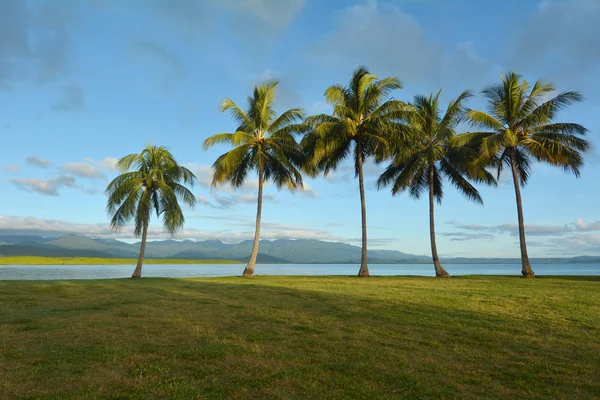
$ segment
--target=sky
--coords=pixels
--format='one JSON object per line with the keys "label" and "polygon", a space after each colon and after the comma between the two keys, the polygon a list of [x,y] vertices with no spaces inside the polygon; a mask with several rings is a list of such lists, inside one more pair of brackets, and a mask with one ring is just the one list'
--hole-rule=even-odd
{"label": "sky", "polygon": [[[204,152],[202,142],[211,135],[236,129],[229,116],[219,112],[220,102],[228,96],[243,107],[255,84],[278,79],[277,110],[302,107],[308,115],[331,112],[322,94],[329,85],[346,83],[357,65],[364,65],[378,77],[397,76],[405,85],[392,96],[409,102],[415,94],[428,94],[441,88],[444,105],[466,88],[477,94],[466,104],[473,109],[486,107],[480,90],[498,81],[502,73],[512,69],[531,81],[542,78],[555,84],[558,91],[578,90],[587,100],[562,112],[557,120],[584,124],[594,148],[586,156],[580,180],[560,169],[536,163],[529,182],[522,192],[529,251],[532,257],[600,255],[600,184],[600,43],[600,0],[365,0],[357,1],[335,0],[53,0],[47,1],[1,0],[0,5],[0,183],[0,233],[58,235],[72,233],[132,240],[132,226],[117,233],[110,232],[104,191],[109,181],[116,176],[115,161],[129,153],[139,153],[146,144],[164,145],[199,177],[193,191],[199,201],[195,209],[185,209],[186,225],[176,239],[219,239],[230,243],[252,238],[256,208],[256,175],[237,191],[227,187],[210,190],[211,163],[228,148],[220,145]],[[312,238],[360,245],[360,200],[351,165],[347,164],[326,177],[305,180],[305,192],[293,194],[266,186],[263,210],[262,238]],[[436,208],[438,252],[444,257],[519,257],[514,190],[510,176],[502,175],[498,187],[479,187],[485,205],[472,204],[448,184],[442,205]],[[430,254],[427,198],[415,200],[404,194],[392,196],[388,190],[376,190],[375,181],[384,166],[368,163],[365,167],[369,248],[397,250],[414,254]],[[150,227],[151,239],[169,238],[155,218]]]}

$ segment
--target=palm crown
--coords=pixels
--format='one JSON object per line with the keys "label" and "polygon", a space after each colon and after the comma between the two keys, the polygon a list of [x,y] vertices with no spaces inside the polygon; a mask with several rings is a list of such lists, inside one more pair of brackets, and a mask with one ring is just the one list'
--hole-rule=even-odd
{"label": "palm crown", "polygon": [[224,133],[213,135],[205,140],[204,147],[206,149],[218,143],[224,143],[232,145],[233,149],[222,155],[214,162],[213,187],[228,181],[234,188],[242,185],[246,177],[251,170],[257,171],[260,179],[274,182],[278,188],[285,187],[294,190],[302,188],[302,177],[297,167],[302,163],[303,155],[299,149],[293,134],[301,129],[297,121],[303,120],[303,109],[296,108],[288,110],[277,117],[274,107],[275,88],[279,82],[273,82],[260,86],[255,86],[253,96],[248,97],[248,109],[244,111],[230,99],[223,100],[220,111],[229,111],[231,116],[238,126],[234,133]]}
{"label": "palm crown", "polygon": [[470,109],[467,114],[475,126],[491,130],[488,132],[478,132],[470,134],[481,139],[481,150],[485,160],[493,160],[499,176],[504,167],[511,167],[511,156],[514,160],[521,185],[525,185],[530,174],[532,158],[560,167],[579,176],[583,160],[581,152],[589,149],[589,143],[577,135],[585,135],[587,131],[583,126],[573,123],[553,123],[559,111],[572,104],[583,100],[583,96],[577,92],[571,91],[563,92],[547,100],[548,96],[555,92],[555,87],[551,84],[538,80],[531,88],[528,82],[512,71],[503,76],[501,82],[485,89],[483,93],[488,99],[488,113]]}
{"label": "palm crown", "polygon": [[109,184],[106,190],[108,195],[107,210],[113,216],[111,220],[111,228],[117,230],[126,224],[129,220],[134,219],[135,223],[134,235],[138,236],[142,234],[143,228],[153,209],[158,217],[162,215],[164,227],[169,233],[173,234],[184,225],[185,219],[178,201],[180,199],[192,208],[195,204],[196,198],[182,183],[193,184],[195,177],[193,173],[186,168],[179,165],[170,152],[164,147],[149,145],[139,154],[131,154],[118,161],[117,167],[122,173]]}
{"label": "palm crown", "polygon": [[447,178],[461,193],[471,200],[482,203],[481,196],[477,190],[466,178],[490,184],[496,183],[493,177],[487,170],[471,163],[479,154],[474,146],[459,145],[455,128],[462,119],[465,111],[462,103],[472,95],[466,90],[459,97],[450,103],[444,115],[440,114],[439,101],[440,91],[434,96],[415,96],[412,106],[414,110],[405,116],[406,123],[403,129],[405,140],[395,146],[393,160],[377,181],[378,187],[392,185],[393,195],[408,189],[411,196],[418,199],[423,191],[432,187],[434,196],[440,204],[443,196],[443,178]]}
{"label": "palm crown", "polygon": [[398,78],[388,77],[379,80],[364,67],[360,67],[355,70],[352,78],[347,86],[337,85],[330,86],[325,92],[325,100],[333,106],[333,115],[322,114],[308,117],[305,122],[311,131],[303,139],[302,146],[309,151],[310,157],[308,167],[314,173],[322,171],[326,174],[335,169],[353,152],[356,173],[358,177],[358,160],[362,161],[369,156],[374,156],[380,159],[384,158],[398,126],[396,119],[407,111],[404,102],[388,98],[392,90],[403,88]]}

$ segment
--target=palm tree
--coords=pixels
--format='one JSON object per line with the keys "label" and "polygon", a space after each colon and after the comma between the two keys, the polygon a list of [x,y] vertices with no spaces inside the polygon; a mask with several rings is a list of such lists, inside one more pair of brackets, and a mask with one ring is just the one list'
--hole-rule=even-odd
{"label": "palm tree", "polygon": [[488,98],[488,112],[469,110],[467,115],[474,126],[490,130],[485,132],[473,132],[470,136],[481,142],[482,162],[492,162],[497,169],[498,177],[505,167],[511,170],[516,198],[522,266],[522,275],[527,278],[534,278],[534,273],[530,264],[527,252],[520,187],[527,183],[531,170],[532,159],[558,166],[579,176],[583,161],[582,153],[590,148],[591,144],[577,135],[585,135],[587,131],[583,126],[573,123],[561,123],[553,122],[559,111],[576,102],[584,101],[580,93],[572,91],[563,92],[549,99],[556,89],[552,84],[539,80],[531,87],[528,82],[513,72],[508,72],[498,83],[487,88],[481,92]]}
{"label": "palm tree", "polygon": [[415,96],[413,104],[414,111],[407,115],[405,128],[407,142],[397,144],[394,149],[393,160],[377,181],[378,188],[392,184],[391,194],[395,195],[401,191],[408,190],[412,197],[418,199],[425,189],[429,193],[429,215],[431,248],[436,277],[449,277],[448,272],[442,267],[437,252],[434,217],[434,200],[441,204],[443,196],[443,179],[445,178],[469,199],[482,204],[482,199],[476,188],[471,185],[466,178],[495,185],[494,177],[482,166],[470,162],[477,158],[477,149],[466,145],[460,146],[455,144],[457,136],[455,129],[464,114],[463,102],[472,95],[466,90],[455,100],[450,103],[443,117],[438,106],[441,90],[434,96]]}
{"label": "palm tree", "polygon": [[357,276],[364,277],[369,276],[367,261],[367,235],[363,164],[368,157],[374,157],[377,161],[386,158],[390,143],[394,141],[392,137],[397,131],[397,119],[405,110],[405,103],[388,97],[392,90],[403,88],[398,78],[390,77],[379,79],[362,66],[355,70],[348,86],[336,85],[330,86],[324,93],[326,101],[333,106],[333,115],[322,114],[307,118],[305,124],[309,129],[302,141],[302,147],[309,156],[305,167],[312,176],[322,171],[325,175],[334,170],[350,156],[354,162],[355,177],[358,177],[361,203],[362,246],[361,265]]}
{"label": "palm tree", "polygon": [[298,169],[303,160],[303,155],[293,135],[302,128],[297,122],[303,119],[303,110],[298,108],[290,109],[277,116],[274,107],[275,88],[279,82],[273,81],[254,88],[253,96],[248,98],[248,108],[244,111],[230,99],[225,99],[221,105],[221,112],[229,111],[237,126],[235,132],[217,134],[206,139],[204,143],[204,150],[218,143],[232,144],[233,149],[220,156],[213,164],[214,173],[212,183],[213,188],[228,181],[234,188],[239,188],[244,182],[250,170],[256,171],[258,176],[258,192],[256,224],[253,247],[249,261],[243,273],[244,278],[253,276],[259,247],[261,215],[264,183],[271,180],[280,189],[285,186],[292,191],[303,188],[302,176]]}
{"label": "palm tree", "polygon": [[107,186],[106,193],[108,195],[107,212],[113,215],[111,221],[111,229],[117,231],[133,218],[135,222],[134,235],[142,237],[137,265],[131,278],[140,278],[142,270],[149,222],[152,211],[156,212],[157,217],[162,216],[164,228],[173,235],[184,225],[185,219],[181,208],[178,202],[178,198],[191,207],[195,206],[196,198],[182,183],[193,185],[196,178],[193,173],[186,168],[179,165],[167,148],[149,145],[139,154],[131,154],[124,157],[117,162],[117,167],[122,174],[118,176]]}

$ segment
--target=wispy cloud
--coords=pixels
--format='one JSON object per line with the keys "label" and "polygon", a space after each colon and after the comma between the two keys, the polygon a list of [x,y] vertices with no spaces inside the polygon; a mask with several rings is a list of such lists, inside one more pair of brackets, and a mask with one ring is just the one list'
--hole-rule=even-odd
{"label": "wispy cloud", "polygon": [[69,29],[75,19],[74,13],[77,8],[62,2],[37,2],[31,3],[18,0],[2,0],[0,4],[0,25],[2,29],[2,40],[0,44],[0,90],[10,88],[16,84],[23,82],[43,82],[54,81],[68,75],[72,52],[72,45]]}
{"label": "wispy cloud", "polygon": [[496,235],[484,233],[478,233],[456,232],[441,232],[437,235],[450,238],[451,241],[467,241],[477,239],[494,239]]}
{"label": "wispy cloud", "polygon": [[85,163],[67,163],[60,167],[63,172],[71,174],[79,177],[88,178],[102,178],[103,174],[95,167],[89,164]]}
{"label": "wispy cloud", "polygon": [[52,162],[46,159],[45,159],[35,156],[31,155],[33,156],[28,156],[25,161],[28,165],[40,168],[49,168],[52,164]]}
{"label": "wispy cloud", "polygon": [[305,0],[290,0],[284,1],[262,0],[234,0],[226,1],[212,0],[213,4],[224,9],[242,14],[267,24],[272,28],[279,30],[285,28],[304,7],[306,2]]}
{"label": "wispy cloud", "polygon": [[133,53],[140,60],[158,68],[160,76],[159,83],[160,88],[169,94],[174,88],[185,80],[189,74],[189,69],[175,53],[164,44],[159,43],[156,41],[141,41],[133,44]]}
{"label": "wispy cloud", "polygon": [[59,177],[47,180],[32,178],[13,178],[9,180],[20,189],[25,191],[34,192],[50,196],[59,196],[59,189],[66,187],[71,188],[78,188],[74,178],[72,176],[64,175],[60,175]]}
{"label": "wispy cloud", "polygon": [[[212,200],[201,194],[196,197],[199,204],[210,207],[220,209],[229,209],[236,208],[242,205],[251,204],[257,204],[257,195],[249,194],[220,195],[213,192]],[[275,195],[269,194],[265,194],[263,197],[263,202],[271,202],[275,201]]]}
{"label": "wispy cloud", "polygon": [[[0,216],[0,232],[10,234],[30,234],[46,236],[61,236],[71,234],[79,234],[94,237],[130,239],[134,237],[132,233],[133,227],[126,227],[118,232],[114,232],[110,229],[108,221],[101,223],[90,223],[84,224],[61,220],[42,219],[34,217]],[[272,223],[265,221],[262,226],[261,239],[316,239],[333,241],[350,242],[343,238],[332,236],[329,232],[312,229],[308,227]],[[216,232],[212,232],[190,228],[186,228],[177,234],[176,238],[205,240],[218,239],[228,243],[232,243],[254,238],[254,223],[248,221],[236,225],[235,229],[226,229]],[[168,233],[164,231],[161,227],[151,224],[148,235],[149,239],[164,239],[173,237]]]}
{"label": "wispy cloud", "polygon": [[10,165],[6,165],[2,168],[6,171],[13,172],[20,172],[20,166],[16,164],[8,164]]}
{"label": "wispy cloud", "polygon": [[83,109],[85,105],[85,95],[84,91],[80,85],[74,84],[69,85],[65,86],[64,85],[62,94],[61,99],[52,105],[52,110],[62,112],[72,112],[79,111]]}
{"label": "wispy cloud", "polygon": [[[600,253],[600,231],[600,221],[588,222],[579,217],[576,221],[560,225],[525,224],[526,237],[535,237],[536,239],[529,242],[531,247],[550,247],[553,252],[560,253],[566,250],[580,254],[587,252]],[[485,240],[495,239],[498,235],[507,234],[513,237],[518,237],[518,224],[487,225],[465,224],[453,221],[447,223],[461,230],[457,232],[439,232],[440,236],[448,237],[453,241],[487,239]]]}
{"label": "wispy cloud", "polygon": [[[514,223],[509,223],[490,226],[471,224],[464,224],[454,221],[449,221],[448,224],[462,230],[485,232],[493,234],[509,234],[516,237],[518,234],[518,224]],[[552,236],[563,235],[575,231],[575,223],[569,223],[571,224],[556,225],[526,224],[525,228],[528,236]]]}
{"label": "wispy cloud", "polygon": [[600,3],[596,0],[544,0],[539,2],[537,11],[533,17],[528,16],[526,22],[518,25],[520,29],[514,31],[513,42],[509,48],[508,59],[519,68],[523,69],[540,68],[550,69],[551,75],[574,79],[578,79],[600,70],[600,51],[597,40],[597,25],[600,18]]}
{"label": "wispy cloud", "polygon": [[116,158],[111,157],[107,157],[100,161],[89,158],[85,158],[83,162],[79,162],[67,163],[61,166],[60,169],[64,173],[73,175],[82,178],[87,178],[94,179],[105,178],[105,172],[109,172],[111,173],[116,172],[116,165],[117,161]]}
{"label": "wispy cloud", "polygon": [[[358,65],[369,59],[369,65],[373,70],[395,75],[412,82],[423,82],[439,84],[443,81],[461,83],[467,81],[471,84],[484,80],[490,74],[491,66],[479,57],[472,43],[461,43],[447,55],[441,45],[430,40],[425,30],[415,18],[408,14],[397,5],[386,2],[368,1],[364,4],[357,4],[349,6],[339,12],[333,23],[334,29],[326,38],[317,44],[314,52],[317,62],[330,66]],[[405,54],[410,54],[410,63],[406,59]],[[390,52],[390,40],[395,44]]]}

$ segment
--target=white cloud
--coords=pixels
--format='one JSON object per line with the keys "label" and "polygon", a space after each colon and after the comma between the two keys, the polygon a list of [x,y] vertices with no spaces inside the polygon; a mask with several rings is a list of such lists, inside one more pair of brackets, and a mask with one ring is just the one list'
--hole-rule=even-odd
{"label": "white cloud", "polygon": [[[533,236],[550,238],[561,237],[557,239],[552,243],[562,243],[574,245],[581,240],[587,240],[595,235],[583,235],[582,232],[593,232],[600,231],[600,221],[586,223],[583,218],[579,218],[571,223],[559,225],[525,224],[525,231],[528,238]],[[510,223],[490,226],[471,224],[464,224],[454,221],[450,221],[446,223],[462,230],[458,232],[441,232],[439,235],[449,237],[454,241],[460,240],[483,239],[491,239],[500,234],[508,234],[512,236],[518,236],[518,224],[514,223]]]}
{"label": "white cloud", "polygon": [[6,165],[2,168],[6,171],[13,172],[20,172],[20,166],[16,164],[8,164],[10,165]]}
{"label": "white cloud", "polygon": [[195,163],[186,163],[182,165],[187,168],[193,172],[197,179],[197,183],[202,187],[206,188],[210,188],[211,186],[213,174],[212,168],[208,165],[199,165]]}
{"label": "white cloud", "polygon": [[33,156],[28,156],[25,161],[29,165],[40,168],[49,168],[52,164],[52,162],[48,160],[35,156],[31,155]]}
{"label": "white cloud", "polygon": [[104,175],[94,166],[87,163],[67,163],[60,167],[63,172],[71,174],[79,177],[88,178],[100,178]]}
{"label": "white cloud", "polygon": [[97,161],[90,158],[86,158],[84,161],[88,162],[107,172],[113,172],[117,171],[117,167],[116,165],[118,161],[116,158],[112,157],[107,157],[102,160],[98,161]]}
{"label": "white cloud", "polygon": [[600,231],[600,221],[593,222],[587,223],[581,218],[578,218],[575,224],[578,230],[583,231]]}
{"label": "white cloud", "polygon": [[31,192],[35,192],[46,195],[53,196],[59,196],[59,189],[65,187],[74,188],[78,188],[74,178],[72,176],[64,175],[60,175],[59,177],[47,180],[31,178],[13,178],[9,180],[19,188],[19,189]]}
{"label": "white cloud", "polygon": [[211,204],[208,198],[205,196],[201,194],[200,194],[196,196],[196,198],[197,202],[202,205],[209,205]]}
{"label": "white cloud", "polygon": [[594,234],[583,234],[573,235],[569,237],[565,238],[555,239],[552,242],[552,246],[555,248],[566,248],[574,252],[580,254],[588,253],[593,253],[600,254],[600,234],[596,233]]}
{"label": "white cloud", "polygon": [[[202,194],[196,196],[198,202],[202,205],[219,209],[230,209],[247,204],[257,204],[257,194],[243,194],[221,195],[214,192],[212,201]],[[275,201],[275,195],[269,194],[263,194],[263,202],[271,202]]]}
{"label": "white cloud", "polygon": [[107,157],[102,160],[97,160],[90,158],[86,158],[81,162],[66,163],[60,167],[60,170],[65,173],[84,178],[96,179],[105,177],[105,173],[113,173],[117,171],[116,167],[117,159],[113,157]]}
{"label": "white cloud", "polygon": [[[454,221],[449,221],[448,224],[463,230],[484,232],[500,234],[507,233],[513,236],[518,236],[518,224],[514,223],[509,223],[491,226],[478,225],[472,224],[464,224]],[[564,235],[574,231],[574,223],[569,224],[559,225],[525,224],[525,229],[527,236],[551,236]]]}
{"label": "white cloud", "polygon": [[[258,188],[258,179],[256,178],[246,179],[243,185],[236,189],[235,189],[230,185],[226,183],[215,188],[211,188],[213,173],[211,166],[207,165],[199,165],[195,163],[185,163],[184,166],[193,172],[197,179],[197,184],[206,189],[212,189],[213,192],[225,192],[229,193],[240,192],[257,192]],[[263,187],[269,186],[268,181]]]}
{"label": "white cloud", "polygon": [[[59,236],[71,234],[77,234],[95,237],[133,239],[133,227],[126,227],[118,232],[111,231],[108,222],[91,224],[74,223],[67,221],[42,219],[33,217],[0,216],[0,232],[16,234],[32,234],[50,236]],[[270,223],[266,220],[261,226],[261,239],[280,239],[284,238],[301,239],[315,239],[348,242],[346,239],[332,236],[328,231],[314,230],[307,227]],[[249,229],[212,232],[190,228],[179,232],[176,237],[182,239],[193,239],[204,240],[217,239],[230,243],[254,238],[254,222],[235,223],[236,226],[245,226]],[[170,234],[151,222],[148,235],[150,239],[164,239],[171,238]]]}
{"label": "white cloud", "polygon": [[318,193],[306,182],[304,182],[303,185],[303,190],[299,191],[298,194],[299,194],[306,197],[312,198],[316,198],[318,197]]}

